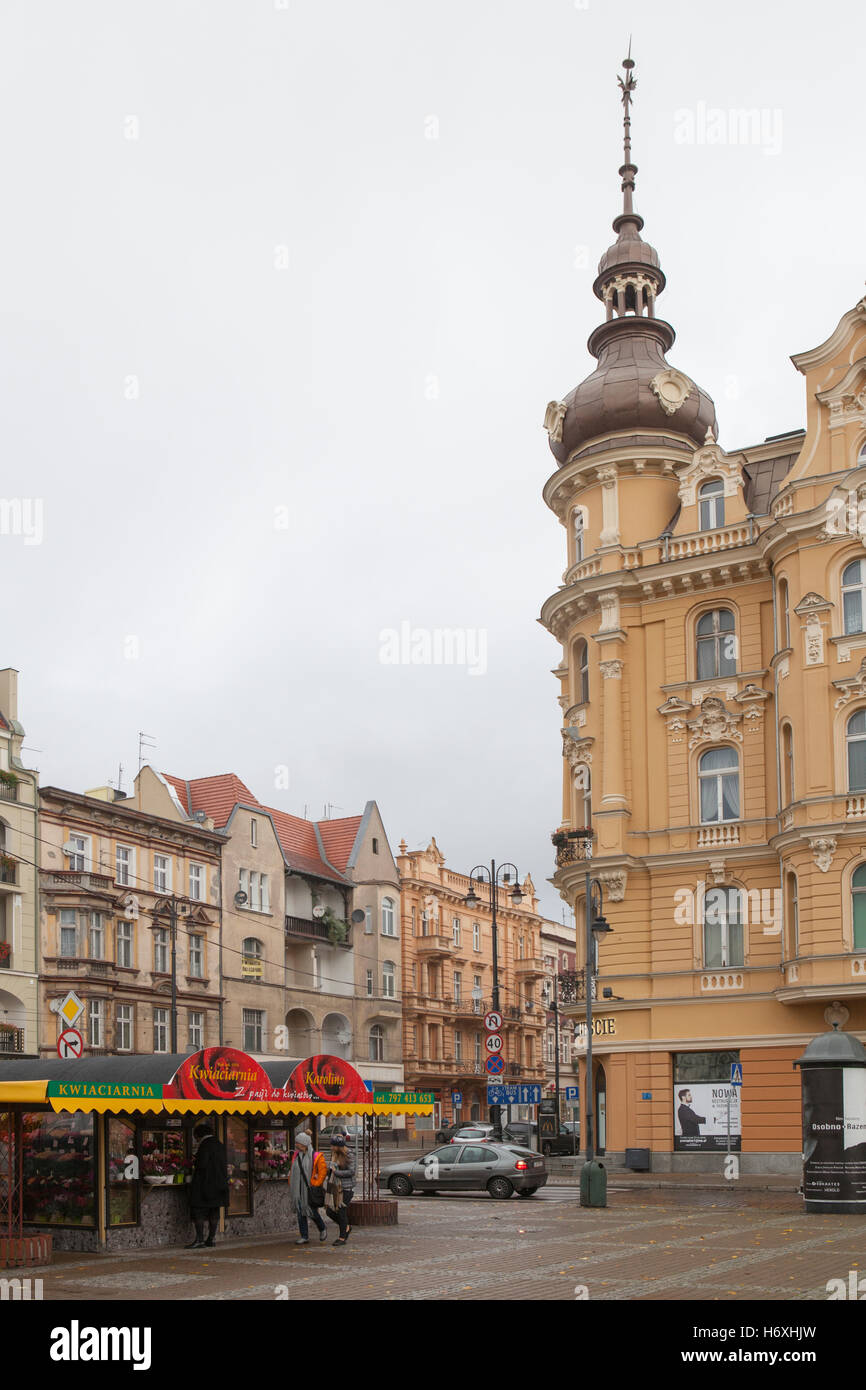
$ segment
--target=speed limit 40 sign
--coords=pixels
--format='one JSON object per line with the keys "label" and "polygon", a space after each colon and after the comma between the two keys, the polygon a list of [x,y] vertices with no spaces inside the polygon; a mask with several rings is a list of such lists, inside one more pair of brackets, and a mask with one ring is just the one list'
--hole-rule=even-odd
{"label": "speed limit 40 sign", "polygon": [[489,1033],[486,1039],[486,1048],[489,1053],[497,1053],[501,1052],[503,1045],[503,1040],[501,1034],[495,1033]]}
{"label": "speed limit 40 sign", "polygon": [[484,1018],[484,1022],[486,1029],[490,1032],[497,1032],[501,1029],[503,1020],[501,1013],[494,1011],[489,1011]]}

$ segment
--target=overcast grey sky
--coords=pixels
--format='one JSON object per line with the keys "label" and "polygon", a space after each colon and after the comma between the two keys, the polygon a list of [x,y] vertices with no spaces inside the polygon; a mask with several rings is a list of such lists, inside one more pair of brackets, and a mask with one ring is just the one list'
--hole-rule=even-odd
{"label": "overcast grey sky", "polygon": [[[788,355],[822,342],[863,292],[862,6],[853,2],[711,5],[554,0],[178,0],[6,2],[0,30],[3,497],[42,500],[43,542],[0,534],[5,619],[0,663],[21,670],[21,715],[43,782],[80,790],[137,771],[139,729],[156,736],[153,765],[185,777],[235,770],[261,799],[294,812],[349,814],[378,799],[392,843],[436,840],[456,870],[496,855],[532,872],[547,911],[558,918],[549,835],[560,819],[561,747],[553,668],[561,651],[535,618],[565,568],[565,536],[540,498],[553,463],[541,425],[544,409],[592,370],[584,342],[603,314],[590,289],[618,204],[621,125],[617,72],[631,31],[638,83],[633,114],[636,203],[669,281],[658,310],[679,333],[669,359],[713,394],[726,449],[804,424],[803,384]],[[381,663],[380,634],[406,620],[413,626],[486,632],[486,670]],[[757,140],[711,144],[713,109],[762,112]]]}

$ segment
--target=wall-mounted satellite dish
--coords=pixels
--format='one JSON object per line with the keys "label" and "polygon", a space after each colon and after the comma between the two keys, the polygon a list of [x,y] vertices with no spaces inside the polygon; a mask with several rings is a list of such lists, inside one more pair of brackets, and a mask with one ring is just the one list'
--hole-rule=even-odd
{"label": "wall-mounted satellite dish", "polygon": [[323,917],[326,911],[325,907],[321,905],[316,905],[312,910],[314,917],[319,918]]}
{"label": "wall-mounted satellite dish", "polygon": [[351,921],[355,923],[361,923],[365,921],[365,912],[361,909],[355,909],[351,915]]}
{"label": "wall-mounted satellite dish", "polygon": [[247,893],[240,889],[234,896],[234,901],[236,906],[241,907],[245,905],[248,899]]}
{"label": "wall-mounted satellite dish", "polygon": [[352,1033],[345,1029],[337,1031],[336,1038],[338,1043],[342,1046],[348,1045],[351,1041]]}

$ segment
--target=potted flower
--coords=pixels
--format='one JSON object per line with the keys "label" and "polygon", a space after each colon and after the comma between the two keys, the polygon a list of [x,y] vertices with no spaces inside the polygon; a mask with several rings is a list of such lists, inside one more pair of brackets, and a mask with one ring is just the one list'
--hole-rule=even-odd
{"label": "potted flower", "polygon": [[[11,943],[4,940],[0,940],[0,967],[6,966],[11,956]],[[6,1029],[7,1025],[0,1025],[0,1029]]]}
{"label": "potted flower", "polygon": [[348,933],[347,922],[337,918],[332,909],[327,907],[321,919],[328,930],[329,941],[333,945],[340,945],[345,944]]}

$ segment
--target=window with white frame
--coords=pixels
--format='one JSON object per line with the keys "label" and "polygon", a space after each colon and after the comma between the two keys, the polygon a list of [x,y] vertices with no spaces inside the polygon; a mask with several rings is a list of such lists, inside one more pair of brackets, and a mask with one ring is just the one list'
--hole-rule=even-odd
{"label": "window with white frame", "polygon": [[374,993],[374,973],[373,969],[369,968],[366,971],[366,991],[367,997],[373,997]]}
{"label": "window with white frame", "polygon": [[88,1008],[89,1044],[93,1047],[103,1047],[105,1043],[105,1000],[90,999]]}
{"label": "window with white frame", "polygon": [[134,850],[128,846],[117,844],[115,851],[115,880],[118,885],[125,886],[130,886],[134,877]]}
{"label": "window with white frame", "polygon": [[571,1040],[566,1029],[560,1036],[560,1063],[567,1064],[572,1060],[571,1053]]}
{"label": "window with white frame", "polygon": [[77,944],[77,914],[75,909],[69,908],[62,908],[59,913],[60,929],[60,956],[66,958],[74,958],[78,955]]}
{"label": "window with white frame", "polygon": [[473,977],[473,1012],[481,1014],[483,1001],[482,996],[482,976],[476,973]]}
{"label": "window with white frame", "polygon": [[697,679],[711,679],[736,673],[736,638],[734,614],[730,610],[720,609],[705,613],[699,618],[696,629]]}
{"label": "window with white frame", "polygon": [[462,1062],[463,1058],[463,1035],[459,1030],[455,1030],[454,1038],[455,1054],[455,1061]]}
{"label": "window with white frame", "polygon": [[545,1063],[552,1064],[555,1060],[555,1034],[551,1031],[545,1032]]}
{"label": "window with white frame", "polygon": [[462,990],[462,972],[454,969],[453,976],[453,995],[455,1002],[460,1002]]}
{"label": "window with white frame", "polygon": [[261,1052],[264,1027],[264,1012],[260,1010],[245,1009],[243,1011],[243,1035],[244,1039],[243,1050],[247,1052]]}
{"label": "window with white frame", "polygon": [[188,1045],[193,1048],[200,1050],[204,1047],[204,1013],[200,1011],[188,1011]]}
{"label": "window with white frame", "polygon": [[90,868],[90,838],[79,834],[70,834],[67,842],[69,846],[67,853],[70,871],[82,872]]}
{"label": "window with white frame", "polygon": [[459,918],[454,917],[452,921],[452,937],[453,945],[459,948],[461,944],[461,923]]}
{"label": "window with white frame", "polygon": [[482,1059],[481,1047],[482,1041],[482,1036],[480,1032],[476,1032],[474,1035],[474,1060],[476,1063],[480,1063]]}
{"label": "window with white frame", "polygon": [[164,928],[156,928],[153,933],[153,973],[168,973],[168,930]]}
{"label": "window with white frame", "polygon": [[848,791],[853,792],[866,791],[866,708],[856,712],[849,718],[846,729],[847,764],[848,771]]}
{"label": "window with white frame", "polygon": [[103,914],[91,910],[89,929],[89,955],[91,959],[100,961],[105,958],[105,924]]}
{"label": "window with white frame", "polygon": [[394,903],[390,897],[384,897],[382,904],[382,934],[391,937],[395,937],[396,933]]}
{"label": "window with white frame", "polygon": [[384,1059],[384,1028],[380,1024],[375,1024],[370,1028],[369,1035],[369,1060],[372,1062],[382,1062]]}
{"label": "window with white frame", "polygon": [[364,934],[373,934],[373,916],[371,907],[368,906],[364,908]]}
{"label": "window with white frame", "polygon": [[582,508],[576,508],[573,515],[574,545],[574,563],[577,564],[582,562],[584,558],[585,546],[585,527],[584,514]]}
{"label": "window with white frame", "polygon": [[707,892],[704,899],[704,964],[706,968],[719,968],[740,966],[744,965],[744,935],[741,904],[741,895],[738,889],[726,887],[714,887]]}
{"label": "window with white frame", "polygon": [[725,525],[724,512],[724,487],[721,479],[714,479],[703,484],[699,491],[699,528],[703,531],[721,528]]}
{"label": "window with white frame", "polygon": [[158,1053],[168,1051],[168,1010],[164,1008],[153,1008],[153,1052]]}
{"label": "window with white frame", "polygon": [[163,894],[171,891],[171,861],[169,856],[154,853],[154,891]]}
{"label": "window with white frame", "polygon": [[257,847],[257,821],[255,818],[251,818],[250,823],[250,842],[252,847]]}
{"label": "window with white frame", "polygon": [[196,863],[189,863],[189,898],[193,901],[203,901],[205,894],[205,869],[203,865]]}
{"label": "window with white frame", "polygon": [[473,951],[480,951],[481,947],[481,931],[479,923],[475,922],[473,925]]}
{"label": "window with white frame", "polygon": [[385,998],[394,998],[396,992],[395,988],[396,974],[396,970],[395,963],[391,961],[384,961],[383,966],[382,980],[383,986],[382,993]]}
{"label": "window with white frame", "polygon": [[191,977],[204,978],[204,936],[199,934],[190,934],[189,939],[189,972]]}
{"label": "window with white frame", "polygon": [[584,639],[579,639],[575,646],[575,672],[576,686],[575,695],[577,704],[584,704],[589,702],[589,678],[588,645]]}
{"label": "window with white frame", "polygon": [[247,902],[241,905],[248,910],[260,912],[270,912],[269,885],[269,876],[254,870],[239,869],[240,890],[247,893]]}
{"label": "window with white frame", "polygon": [[866,950],[866,864],[860,864],[854,872],[852,878],[852,900],[853,948],[856,952]]}
{"label": "window with white frame", "polygon": [[846,566],[842,573],[841,586],[843,610],[843,621],[845,635],[864,632],[864,615],[866,615],[866,604],[864,604],[864,593],[866,593],[866,568],[863,561],[857,559]]}
{"label": "window with white frame", "polygon": [[118,967],[133,968],[133,922],[126,919],[118,919],[116,926],[116,952]]}
{"label": "window with white frame", "polygon": [[133,1051],[134,1025],[133,1004],[118,1004],[115,1010],[115,1046],[118,1051]]}
{"label": "window with white frame", "polygon": [[700,819],[703,824],[731,821],[739,819],[739,777],[737,753],[727,746],[708,750],[700,757],[698,778],[700,799]]}

